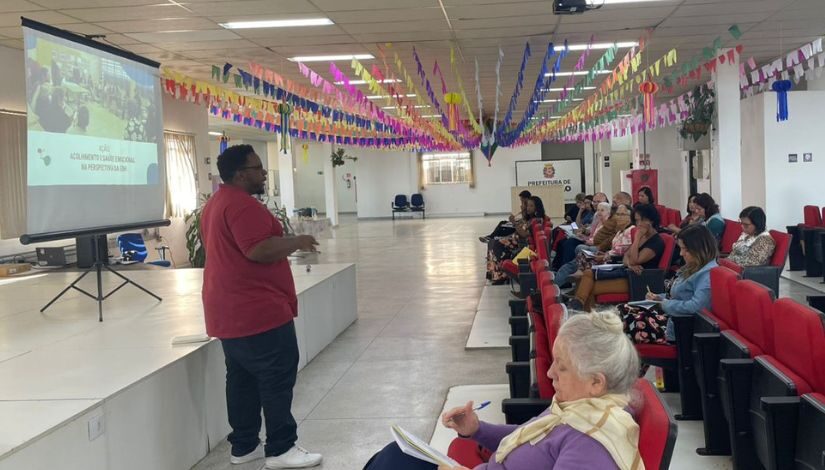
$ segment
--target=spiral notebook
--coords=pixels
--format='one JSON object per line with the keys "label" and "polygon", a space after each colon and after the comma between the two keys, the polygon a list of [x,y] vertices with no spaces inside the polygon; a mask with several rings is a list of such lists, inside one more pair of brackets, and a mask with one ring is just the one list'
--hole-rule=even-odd
{"label": "spiral notebook", "polygon": [[420,439],[406,431],[399,426],[393,425],[391,428],[392,435],[402,452],[417,459],[437,465],[446,465],[452,467],[459,466],[459,463],[435,449]]}

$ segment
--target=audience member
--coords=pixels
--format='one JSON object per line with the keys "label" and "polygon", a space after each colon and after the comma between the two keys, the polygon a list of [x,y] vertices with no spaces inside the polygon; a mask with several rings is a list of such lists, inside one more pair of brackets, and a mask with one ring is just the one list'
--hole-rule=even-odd
{"label": "audience member", "polygon": [[645,186],[638,191],[637,196],[637,204],[646,204],[655,205],[655,199],[652,191],[649,187]]}
{"label": "audience member", "polygon": [[694,200],[695,217],[702,219],[702,224],[706,226],[718,241],[720,241],[724,232],[725,226],[725,222],[719,211],[719,207],[711,196],[706,193],[700,193]]}
{"label": "audience member", "polygon": [[617,193],[613,197],[613,201],[612,205],[614,208],[620,205],[625,205],[628,207],[632,207],[632,198],[629,193],[622,191]]}
{"label": "audience member", "polygon": [[519,193],[520,203],[520,212],[517,214],[511,214],[507,221],[501,221],[490,235],[479,237],[479,240],[483,243],[488,243],[492,238],[501,237],[512,235],[515,231],[514,223],[525,218],[525,214],[527,201],[532,195],[529,191],[524,190]]}
{"label": "audience member", "polygon": [[580,203],[584,201],[585,195],[584,193],[580,193],[575,196],[574,203],[567,211],[565,214],[565,223],[570,224],[576,221],[577,219],[580,208]]}
{"label": "audience member", "polygon": [[[570,277],[578,278],[584,270],[589,268],[593,263],[600,264],[618,255],[620,259],[631,242],[630,231],[626,229],[631,225],[631,212],[628,206],[621,205],[613,209],[611,216],[607,219],[593,236],[590,245],[579,245],[576,249],[576,258],[563,265],[555,274],[555,283],[561,287],[567,284]],[[606,203],[601,203],[598,208],[609,207]]]}
{"label": "audience member", "polygon": [[532,196],[527,200],[526,207],[525,216],[523,220],[515,224],[516,232],[511,236],[492,239],[488,244],[487,269],[487,278],[491,280],[494,285],[500,285],[507,282],[507,275],[501,268],[501,262],[505,260],[511,259],[517,255],[521,248],[527,246],[530,233],[529,223],[534,219],[547,220],[542,200],[536,196]]}
{"label": "audience member", "polygon": [[670,316],[696,315],[703,309],[710,307],[711,297],[710,270],[717,266],[718,244],[709,229],[701,225],[691,225],[680,232],[677,238],[677,243],[685,263],[670,286],[668,294],[648,293],[646,299],[663,302],[649,310],[624,304],[617,307],[624,319],[626,331],[635,343],[655,343],[660,344],[675,341],[672,323]]}
{"label": "audience member", "polygon": [[673,224],[668,225],[667,230],[674,234],[678,234],[680,230],[681,230],[692,224],[697,222],[701,222],[701,218],[697,217],[696,213],[695,200],[698,194],[691,194],[688,200],[686,216],[682,220],[681,224],[677,226]]}
{"label": "audience member", "polygon": [[[623,332],[620,319],[613,313],[575,314],[563,324],[553,345],[553,362],[546,375],[553,381],[555,392],[551,406],[537,417],[522,425],[497,425],[480,421],[471,403],[446,411],[442,417],[443,425],[456,431],[460,437],[472,439],[483,448],[494,451],[488,463],[477,466],[475,470],[594,469],[605,470],[627,468],[627,462],[641,462],[638,448],[639,428],[631,414],[630,393],[637,378],[640,362],[634,347]],[[469,470],[464,467],[438,467],[405,454],[393,442],[371,458],[364,470]]]}
{"label": "audience member", "polygon": [[571,309],[590,311],[593,306],[596,296],[609,293],[627,293],[629,289],[627,275],[629,271],[639,274],[644,269],[656,269],[663,254],[665,246],[664,242],[658,232],[659,220],[659,213],[653,205],[638,205],[635,209],[636,232],[630,247],[624,254],[621,268],[593,270],[589,269],[583,272],[581,279],[577,286],[575,296],[568,303]]}
{"label": "audience member", "polygon": [[776,244],[770,233],[766,231],[766,214],[760,207],[750,206],[742,210],[739,216],[743,231],[740,237],[734,244],[728,259],[741,266],[760,266],[767,265],[770,261],[776,248]]}

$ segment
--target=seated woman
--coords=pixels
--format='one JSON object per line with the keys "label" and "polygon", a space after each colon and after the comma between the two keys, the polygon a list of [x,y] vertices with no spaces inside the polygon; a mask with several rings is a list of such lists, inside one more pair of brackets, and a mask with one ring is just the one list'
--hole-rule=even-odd
{"label": "seated woman", "polygon": [[687,212],[685,217],[679,226],[672,224],[668,225],[666,229],[673,234],[677,234],[683,229],[689,225],[694,223],[701,222],[701,218],[696,215],[696,211],[695,200],[698,194],[691,194],[689,197],[687,207]]}
{"label": "seated woman", "polygon": [[521,248],[527,246],[530,233],[530,222],[536,218],[543,221],[547,219],[542,201],[538,196],[531,196],[527,201],[524,220],[520,223],[516,224],[516,233],[509,237],[494,239],[488,243],[487,276],[495,285],[500,285],[507,282],[507,275],[501,268],[501,262],[507,259],[511,259],[517,255]]}
{"label": "seated woman", "polygon": [[[498,425],[481,422],[472,408],[472,402],[444,413],[442,423],[464,437],[472,439],[486,449],[494,450],[489,462],[478,465],[473,470],[535,470],[570,469],[629,470],[638,468],[641,461],[638,448],[639,428],[629,410],[630,394],[638,375],[640,361],[634,347],[623,333],[621,321],[613,312],[573,315],[561,327],[553,347],[553,362],[548,372],[556,392],[551,406],[537,417],[522,425]],[[437,466],[403,454],[396,443],[392,443],[373,456],[363,470],[469,470],[465,467]]]}
{"label": "seated woman", "polygon": [[776,244],[770,233],[766,231],[766,214],[760,207],[750,206],[742,210],[739,217],[743,232],[739,238],[734,244],[728,259],[741,266],[763,266],[769,264],[776,248]]}
{"label": "seated woman", "polygon": [[706,193],[701,193],[694,199],[694,216],[702,220],[702,224],[706,226],[718,241],[720,242],[726,225],[724,220],[719,212],[719,208],[712,197]]}
{"label": "seated woman", "polygon": [[[555,283],[561,287],[567,283],[569,277],[581,269],[582,264],[594,259],[594,255],[604,257],[604,252],[612,249],[618,235],[617,232],[623,232],[631,223],[630,210],[627,206],[621,205],[614,209],[611,215],[607,218],[590,238],[583,244],[575,247],[575,259],[563,264],[561,268],[555,272]],[[604,213],[610,214],[610,204],[601,202],[597,211],[597,219],[604,218]]]}
{"label": "seated woman", "polygon": [[677,243],[685,262],[674,281],[670,284],[669,293],[665,294],[648,293],[646,299],[663,302],[650,310],[619,304],[619,312],[624,317],[626,331],[635,343],[663,343],[675,341],[670,316],[697,315],[702,309],[710,307],[711,297],[710,270],[717,266],[718,245],[713,235],[704,225],[693,225],[681,231],[677,237]]}
{"label": "seated woman", "polygon": [[632,271],[638,274],[644,269],[657,269],[665,247],[664,241],[658,233],[659,215],[655,207],[651,205],[638,205],[635,209],[636,233],[631,246],[624,255],[622,260],[623,268],[614,269],[609,271],[604,270],[597,276],[592,268],[585,270],[577,286],[575,296],[569,301],[568,305],[571,309],[590,311],[594,304],[596,296],[611,293],[627,293],[629,289],[629,283],[627,277],[627,270]]}
{"label": "seated woman", "polygon": [[[576,221],[577,227],[572,233],[558,243],[555,256],[552,261],[551,266],[553,270],[559,270],[561,266],[573,260],[577,252],[575,251],[578,246],[583,244],[588,243],[588,237],[593,235],[601,226],[602,223],[608,218],[610,214],[608,204],[608,212],[600,216],[597,211],[593,212],[593,196],[586,195],[584,201],[580,206],[580,210]],[[602,197],[606,198],[603,193],[600,193]]]}
{"label": "seated woman", "polygon": [[494,238],[509,236],[515,233],[515,224],[525,218],[525,213],[527,201],[532,195],[529,191],[525,190],[519,193],[520,203],[520,210],[518,214],[511,214],[507,221],[500,221],[497,226],[490,235],[478,237],[482,243],[489,243]]}
{"label": "seated woman", "polygon": [[652,191],[649,187],[645,186],[638,191],[637,196],[637,203],[634,205],[642,205],[646,204],[655,205],[655,199]]}

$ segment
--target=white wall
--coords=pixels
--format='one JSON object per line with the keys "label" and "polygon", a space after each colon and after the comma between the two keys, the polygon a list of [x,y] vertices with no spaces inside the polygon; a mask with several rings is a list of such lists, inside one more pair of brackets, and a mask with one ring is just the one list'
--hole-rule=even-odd
{"label": "white wall", "polygon": [[682,155],[680,147],[680,137],[676,127],[670,127],[647,132],[642,142],[646,141],[646,151],[650,156],[651,168],[658,170],[659,203],[668,207],[681,209],[687,205],[688,188],[688,168],[686,159]]}
{"label": "white wall", "polygon": [[0,84],[0,109],[2,109],[25,112],[26,108],[26,100],[24,58],[23,51],[19,49],[14,49],[0,46]]}
{"label": "white wall", "polygon": [[540,144],[514,148],[499,148],[494,155],[491,167],[480,151],[472,151],[475,174],[475,189],[465,185],[429,185],[422,191],[417,191],[417,161],[414,153],[361,150],[357,164],[358,176],[358,217],[387,217],[391,215],[390,204],[396,194],[410,195],[417,192],[421,192],[426,204],[428,215],[443,216],[480,215],[486,213],[507,213],[511,211],[509,196],[511,187],[515,184],[515,160],[537,160],[541,158]]}
{"label": "white wall", "polygon": [[[773,92],[760,95],[764,103],[765,169],[765,207],[769,227],[784,231],[786,226],[798,223],[802,218],[802,206],[809,204],[825,206],[825,191],[823,191],[823,177],[825,177],[825,136],[822,118],[822,111],[825,107],[825,91],[789,92],[789,120],[781,123],[776,122],[777,101]],[[791,152],[798,154],[798,163],[788,163],[788,156]],[[803,153],[813,153],[813,162],[803,163]],[[743,191],[747,188],[743,180]]]}
{"label": "white wall", "polygon": [[765,95],[773,97],[773,94],[760,94],[746,99],[741,102],[741,122],[742,144],[741,167],[742,189],[742,207],[753,206],[766,207],[765,148]]}

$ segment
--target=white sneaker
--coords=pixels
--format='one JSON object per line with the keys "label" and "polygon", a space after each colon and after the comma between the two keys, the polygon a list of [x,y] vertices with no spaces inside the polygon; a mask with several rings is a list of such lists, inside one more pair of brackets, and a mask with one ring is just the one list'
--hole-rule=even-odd
{"label": "white sneaker", "polygon": [[319,465],[322,461],[322,454],[311,453],[296,444],[292,448],[283,454],[276,456],[267,457],[264,469],[271,469],[300,468],[313,467]]}
{"label": "white sneaker", "polygon": [[230,455],[230,463],[234,465],[238,465],[250,462],[255,460],[264,458],[264,446],[261,442],[254,450],[247,454],[243,456],[238,456]]}

